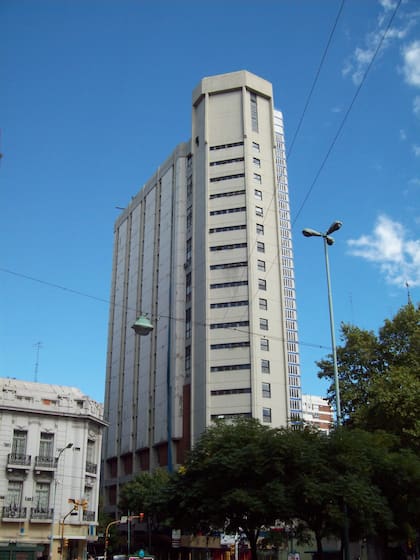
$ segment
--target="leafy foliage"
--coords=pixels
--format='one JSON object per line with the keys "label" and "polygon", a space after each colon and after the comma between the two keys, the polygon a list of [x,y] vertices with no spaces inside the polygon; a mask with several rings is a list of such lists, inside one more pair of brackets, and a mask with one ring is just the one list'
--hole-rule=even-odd
{"label": "leafy foliage", "polygon": [[[420,423],[417,412],[420,408],[420,307],[410,303],[400,309],[392,320],[387,319],[377,335],[354,326],[343,324],[341,330],[343,345],[337,348],[337,356],[340,385],[340,398],[344,415],[349,426],[355,426],[371,431],[383,430],[399,436],[402,448],[407,446],[420,452]],[[318,376],[330,379],[329,398],[335,402],[335,387],[333,381],[332,360],[330,356],[316,364],[320,369]]]}

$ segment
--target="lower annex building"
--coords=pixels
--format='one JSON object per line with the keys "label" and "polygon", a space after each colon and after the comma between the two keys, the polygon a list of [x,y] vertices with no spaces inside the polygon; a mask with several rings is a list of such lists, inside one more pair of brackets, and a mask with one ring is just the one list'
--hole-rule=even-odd
{"label": "lower annex building", "polygon": [[[246,70],[232,73],[204,78],[192,93],[192,140],[178,145],[117,219],[115,226],[104,414],[108,424],[103,445],[105,505],[109,512],[116,511],[120,486],[141,470],[151,470],[158,466],[172,467],[183,462],[186,452],[206,427],[216,418],[253,417],[273,427],[291,425],[301,420],[301,393],[292,242],[282,113],[274,109],[272,84]],[[131,327],[139,315],[148,315],[154,330],[147,336],[137,336]]]}
{"label": "lower annex building", "polygon": [[88,544],[96,541],[96,536],[102,432],[104,426],[102,405],[90,399],[77,388],[24,381],[8,378],[0,378],[0,515],[0,558],[18,558],[22,560],[48,559],[55,560],[86,559]]}

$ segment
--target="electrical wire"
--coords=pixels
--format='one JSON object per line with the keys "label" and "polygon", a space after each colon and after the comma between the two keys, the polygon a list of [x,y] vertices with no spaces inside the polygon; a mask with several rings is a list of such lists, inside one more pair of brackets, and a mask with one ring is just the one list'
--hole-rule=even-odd
{"label": "electrical wire", "polygon": [[[76,290],[31,276],[4,268],[0,267],[0,271],[9,274],[31,281],[68,292],[73,294],[92,299],[106,304],[110,306],[118,307],[124,310],[125,312],[130,310],[138,313],[137,309],[129,306],[116,303],[112,303],[109,299],[102,298],[80,291]],[[174,317],[169,315],[159,314],[159,315],[151,317],[151,320],[157,321],[160,319],[165,319],[183,323],[185,323],[185,317]],[[299,341],[299,345],[302,345],[317,348],[326,349],[330,350],[330,347],[315,343],[307,343]],[[225,327],[228,329],[243,333],[249,335],[254,335],[258,334],[246,329],[240,329],[237,327]],[[197,326],[209,327],[211,323],[196,321],[191,322]],[[283,342],[287,342],[287,339],[270,335],[269,337],[263,337]]]}
{"label": "electrical wire", "polygon": [[369,63],[364,74],[348,107],[333,139],[310,186],[292,222],[292,226],[295,224],[301,213],[315,186],[322,171],[325,166],[334,147],[341,133],[353,107],[365,82],[380,49],[384,41],[394,19],[403,0],[399,0],[393,12]]}
{"label": "electrical wire", "polygon": [[337,14],[326,45],[310,90],[302,113],[298,124],[287,152],[287,159],[289,159],[293,151],[294,144],[299,133],[301,127],[308,107],[314,91],[316,85],[319,77],[327,54],[339,20],[345,4],[345,0],[342,0],[340,7]]}

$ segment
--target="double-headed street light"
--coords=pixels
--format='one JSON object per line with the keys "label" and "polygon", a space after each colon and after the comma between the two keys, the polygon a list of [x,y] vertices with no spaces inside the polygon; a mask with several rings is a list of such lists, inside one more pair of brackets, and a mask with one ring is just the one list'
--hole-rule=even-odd
{"label": "double-headed street light", "polygon": [[334,240],[331,236],[331,234],[339,230],[342,226],[342,221],[334,221],[325,233],[320,232],[316,230],[308,228],[303,229],[302,232],[305,237],[322,237],[324,241],[324,248],[326,268],[327,284],[329,308],[330,323],[331,339],[333,359],[333,365],[336,400],[336,419],[337,425],[341,425],[342,421],[339,382],[337,360],[334,321],[333,308],[331,286],[328,253],[328,246],[333,245]]}
{"label": "double-headed street light", "polygon": [[[54,483],[52,487],[53,492],[52,499],[52,506],[53,506],[51,518],[52,518],[51,525],[50,545],[49,554],[49,560],[53,560],[53,553],[54,531],[54,524],[55,512],[57,489],[58,481],[56,476],[56,472],[54,470]],[[69,443],[59,451],[58,455],[55,459],[54,466],[58,469],[59,460],[62,454],[65,450],[73,447],[73,443]]]}

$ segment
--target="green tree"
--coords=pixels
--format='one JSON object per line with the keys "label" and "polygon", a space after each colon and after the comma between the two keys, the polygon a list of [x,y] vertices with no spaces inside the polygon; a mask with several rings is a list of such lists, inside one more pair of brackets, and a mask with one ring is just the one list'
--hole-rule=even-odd
{"label": "green tree", "polygon": [[257,558],[257,541],[262,527],[272,525],[275,519],[287,520],[292,509],[288,502],[286,488],[284,484],[284,457],[281,453],[281,432],[262,425],[254,419],[244,419],[232,424],[223,422],[219,422],[205,431],[195,445],[186,463],[174,477],[170,486],[172,509],[174,520],[183,528],[208,531],[212,529],[220,529],[232,533],[245,533],[248,538],[253,560]]}
{"label": "green tree", "polygon": [[165,491],[169,481],[169,475],[166,469],[156,469],[153,473],[143,472],[137,475],[132,481],[125,484],[121,491],[119,506],[120,510],[126,512],[130,511],[134,514],[144,513],[146,520],[152,520],[156,523],[165,520],[167,515],[166,508],[166,495]]}
{"label": "green tree", "polygon": [[[345,324],[341,325],[341,337],[343,344],[337,348],[337,356],[342,410],[347,424],[369,430],[382,430],[397,435],[400,439],[402,447],[408,446],[420,452],[420,424],[417,412],[420,408],[420,306],[416,307],[410,303],[401,308],[391,320],[387,319],[377,335],[354,326]],[[328,396],[335,403],[335,389],[331,356],[316,363],[320,369],[318,376],[332,380]]]}

